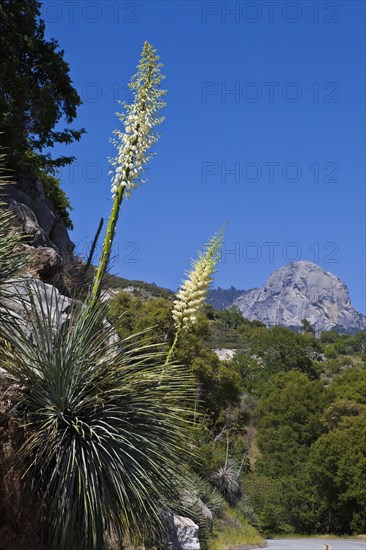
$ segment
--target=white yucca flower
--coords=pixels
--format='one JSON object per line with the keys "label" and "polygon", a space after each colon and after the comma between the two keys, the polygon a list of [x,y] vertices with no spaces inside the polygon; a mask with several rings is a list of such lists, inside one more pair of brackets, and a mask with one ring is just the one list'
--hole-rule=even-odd
{"label": "white yucca flower", "polygon": [[125,195],[129,197],[130,191],[145,181],[140,178],[144,170],[144,166],[153,155],[153,153],[147,154],[148,150],[157,142],[159,135],[154,132],[154,128],[165,119],[159,115],[160,109],[165,106],[165,102],[161,99],[167,92],[160,89],[160,84],[165,77],[161,72],[162,65],[158,63],[159,57],[149,43],[145,42],[138,67],[138,71],[129,84],[132,91],[133,99],[132,104],[122,103],[125,111],[116,113],[124,127],[124,131],[117,129],[113,132],[116,137],[112,141],[117,149],[117,156],[109,160],[113,167],[111,185],[112,196],[114,198],[120,186],[125,187]]}
{"label": "white yucca flower", "polygon": [[172,313],[176,328],[187,326],[194,324],[196,320],[196,314],[198,310],[204,303],[208,287],[211,281],[215,263],[211,259],[207,260],[202,256],[199,260],[194,263],[186,281],[182,285],[176,296]]}
{"label": "white yucca flower", "polygon": [[216,265],[220,258],[222,242],[225,228],[224,226],[209,242],[207,247],[204,253],[200,253],[198,259],[193,261],[191,270],[187,273],[187,278],[183,283],[176,295],[172,313],[176,329],[182,328],[194,324],[196,320],[196,315],[198,311],[204,303],[206,298],[208,289],[215,271]]}
{"label": "white yucca flower", "polygon": [[176,330],[175,339],[169,351],[166,362],[170,361],[182,330],[191,326],[196,322],[196,316],[205,301],[210,284],[217,264],[220,258],[223,238],[226,224],[210,240],[204,253],[200,253],[198,259],[193,261],[191,269],[188,273],[186,279],[177,293],[172,312],[172,316]]}

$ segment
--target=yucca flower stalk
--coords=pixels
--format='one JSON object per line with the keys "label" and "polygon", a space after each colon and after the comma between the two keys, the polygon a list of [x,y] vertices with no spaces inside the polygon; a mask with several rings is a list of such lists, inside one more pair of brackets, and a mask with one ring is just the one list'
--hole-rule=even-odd
{"label": "yucca flower stalk", "polygon": [[111,140],[117,149],[117,156],[109,160],[112,166],[112,192],[113,204],[104,241],[101,258],[96,273],[91,298],[91,305],[94,306],[100,294],[103,278],[107,270],[120,209],[124,195],[128,197],[133,189],[135,189],[146,180],[141,179],[146,164],[154,154],[148,150],[159,140],[159,135],[153,129],[162,123],[164,119],[159,113],[165,103],[162,99],[167,91],[160,89],[161,82],[165,78],[161,71],[162,66],[159,62],[159,57],[149,43],[145,42],[143,48],[137,72],[132,78],[129,86],[132,91],[133,99],[132,104],[122,103],[125,111],[117,114],[124,127],[123,131],[117,129],[113,132],[117,138]]}
{"label": "yucca flower stalk", "polygon": [[182,331],[195,324],[197,314],[204,304],[211,281],[217,264],[220,258],[222,243],[226,225],[224,225],[210,240],[204,253],[200,253],[197,259],[192,262],[191,270],[187,273],[187,278],[183,283],[176,295],[172,312],[172,316],[176,332],[174,340],[166,359],[166,364],[170,362]]}

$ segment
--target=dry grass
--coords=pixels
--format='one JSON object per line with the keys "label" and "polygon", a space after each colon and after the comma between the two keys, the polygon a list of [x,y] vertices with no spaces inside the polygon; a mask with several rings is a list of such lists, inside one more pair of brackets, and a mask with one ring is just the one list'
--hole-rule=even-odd
{"label": "dry grass", "polygon": [[213,538],[209,540],[208,546],[209,550],[232,550],[242,548],[246,548],[265,547],[265,541],[255,528],[250,525],[243,515],[232,509],[227,509],[224,519],[216,520],[214,526]]}

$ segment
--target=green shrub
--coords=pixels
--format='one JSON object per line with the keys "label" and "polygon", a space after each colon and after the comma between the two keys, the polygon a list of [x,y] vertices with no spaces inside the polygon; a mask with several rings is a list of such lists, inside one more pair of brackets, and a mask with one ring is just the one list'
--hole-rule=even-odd
{"label": "green shrub", "polygon": [[59,214],[66,228],[73,229],[73,224],[70,216],[69,211],[73,209],[66,194],[63,190],[60,185],[60,181],[58,178],[43,171],[39,171],[38,176],[39,179],[43,185],[46,197],[50,200],[57,214]]}

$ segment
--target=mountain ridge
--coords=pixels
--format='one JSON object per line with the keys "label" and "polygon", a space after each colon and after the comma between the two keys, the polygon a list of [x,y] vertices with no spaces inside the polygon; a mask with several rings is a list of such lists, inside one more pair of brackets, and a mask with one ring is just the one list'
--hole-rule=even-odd
{"label": "mountain ridge", "polygon": [[[313,327],[317,334],[324,331],[333,330],[342,333],[352,333],[366,329],[366,316],[356,311],[352,306],[348,289],[346,285],[340,278],[312,262],[302,260],[297,262],[292,262],[274,271],[263,286],[246,289],[237,289],[233,286],[227,289],[219,288],[209,290],[206,303],[219,310],[225,309],[234,305],[239,309],[244,317],[251,321],[255,320],[263,322],[268,326],[283,326],[296,331],[302,330],[301,320],[307,319]],[[173,300],[175,295],[172,290],[160,287],[154,283],[149,283],[124,279],[117,276],[109,275],[106,282],[108,287],[115,293],[119,290],[124,290],[141,296],[146,299],[160,297]]]}

